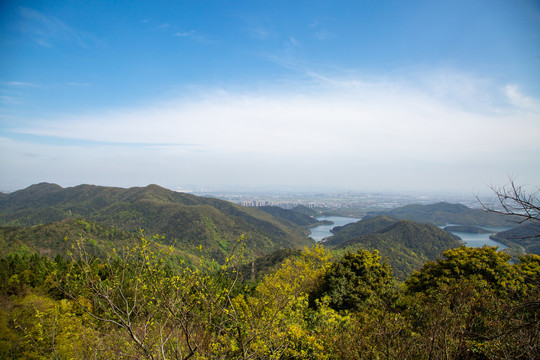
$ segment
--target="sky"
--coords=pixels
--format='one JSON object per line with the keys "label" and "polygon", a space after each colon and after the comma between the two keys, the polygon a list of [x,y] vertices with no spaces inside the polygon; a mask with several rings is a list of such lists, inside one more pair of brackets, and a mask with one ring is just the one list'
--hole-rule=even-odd
{"label": "sky", "polygon": [[514,179],[524,185],[540,186],[540,2],[536,0],[368,1],[201,1],[8,1],[0,1],[0,191],[14,191],[42,181],[66,186],[89,184],[128,187],[153,183],[173,189],[194,187],[221,188],[372,191],[399,191],[480,193]]}

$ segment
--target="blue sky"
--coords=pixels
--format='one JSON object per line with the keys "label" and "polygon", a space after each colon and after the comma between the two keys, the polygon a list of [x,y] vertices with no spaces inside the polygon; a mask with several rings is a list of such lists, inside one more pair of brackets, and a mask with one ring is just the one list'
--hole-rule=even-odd
{"label": "blue sky", "polygon": [[154,183],[173,188],[190,184],[209,187],[233,186],[380,191],[439,191],[482,192],[513,177],[526,184],[540,184],[540,3],[536,1],[121,1],[55,1],[4,1],[0,6],[0,167],[0,190],[11,191],[43,180],[69,186],[84,183],[120,186],[138,186]]}

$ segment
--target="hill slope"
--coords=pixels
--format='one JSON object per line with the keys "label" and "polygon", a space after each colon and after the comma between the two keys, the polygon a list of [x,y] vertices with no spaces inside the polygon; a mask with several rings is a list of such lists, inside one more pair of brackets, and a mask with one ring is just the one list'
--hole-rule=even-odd
{"label": "hill slope", "polygon": [[424,205],[416,204],[408,205],[387,211],[369,213],[368,216],[386,215],[396,219],[405,219],[425,223],[431,223],[437,225],[445,225],[449,223],[463,225],[469,225],[473,226],[477,225],[502,226],[508,223],[511,219],[501,215],[484,211],[480,209],[472,209],[464,205],[458,204],[452,204],[444,202],[440,202],[435,204]]}
{"label": "hill slope", "polygon": [[52,223],[68,219],[83,219],[109,227],[131,232],[143,229],[150,234],[158,233],[165,236],[165,241],[183,250],[191,251],[201,245],[209,255],[218,260],[223,259],[225,255],[240,236],[246,235],[246,248],[250,253],[260,254],[283,248],[298,248],[314,243],[303,234],[303,228],[254,208],[248,208],[221,200],[176,192],[154,185],[126,189],[120,188],[89,185],[81,185],[69,188],[63,188],[55,184],[41,183],[19,191],[0,197],[0,226],[29,226]]}
{"label": "hill slope", "polygon": [[413,271],[419,269],[426,261],[435,259],[440,256],[441,252],[448,249],[460,246],[461,242],[458,238],[433,225],[416,223],[408,220],[395,220],[385,216],[380,216],[375,218],[370,218],[338,228],[334,235],[325,242],[325,246],[331,246],[335,249],[352,250],[359,248],[370,250],[377,249],[382,256],[387,258],[397,277],[403,279]]}
{"label": "hill slope", "polygon": [[334,227],[331,232],[335,235],[330,237],[324,242],[325,246],[338,246],[347,241],[353,238],[375,232],[385,228],[390,225],[395,223],[397,220],[384,215],[373,217],[374,218],[369,218],[352,223],[342,226]]}
{"label": "hill slope", "polygon": [[284,219],[289,221],[297,225],[302,226],[312,226],[321,222],[311,216],[305,214],[294,209],[284,209],[280,207],[276,206],[265,206],[257,208],[276,217]]}
{"label": "hill slope", "polygon": [[516,248],[519,250],[535,254],[540,255],[540,224],[536,223],[530,223],[515,227],[506,231],[500,232],[489,237],[492,239],[502,243],[512,248]]}
{"label": "hill slope", "polygon": [[110,251],[114,248],[120,248],[125,245],[132,243],[137,239],[137,235],[133,233],[115,229],[104,227],[98,224],[76,219],[70,219],[52,223],[25,227],[0,227],[0,255],[4,255],[16,253],[38,253],[53,258],[58,255],[64,255],[71,250],[71,246],[76,239],[82,237],[93,240],[88,241],[88,250],[90,254],[100,256]]}

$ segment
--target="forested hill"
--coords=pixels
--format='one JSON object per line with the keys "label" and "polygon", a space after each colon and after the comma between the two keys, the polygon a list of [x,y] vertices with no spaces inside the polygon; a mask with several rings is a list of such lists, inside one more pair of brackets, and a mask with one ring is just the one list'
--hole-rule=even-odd
{"label": "forested hill", "polygon": [[295,210],[286,209],[276,206],[264,206],[259,208],[259,209],[272,215],[292,222],[293,223],[302,226],[312,226],[320,222],[316,219],[310,216]]}
{"label": "forested hill", "polygon": [[417,223],[409,220],[395,220],[383,215],[375,218],[370,218],[334,229],[335,234],[327,239],[324,244],[335,249],[353,249],[360,248],[370,250],[378,250],[382,257],[387,258],[395,273],[398,278],[404,279],[415,270],[419,269],[426,261],[437,259],[443,251],[462,245],[459,238],[433,225]]}
{"label": "forested hill", "polygon": [[131,232],[105,227],[95,223],[91,223],[80,219],[69,219],[46,224],[23,227],[0,227],[0,255],[34,253],[47,256],[52,259],[59,255],[65,256],[68,252],[72,250],[71,246],[77,240],[82,237],[90,240],[86,243],[89,254],[101,257],[111,253],[114,248],[119,249],[127,245],[131,245],[136,242],[138,238],[138,234]]}
{"label": "forested hill", "polygon": [[395,223],[397,219],[393,219],[387,216],[382,215],[379,216],[362,220],[342,226],[334,227],[331,232],[335,235],[328,238],[325,242],[325,246],[337,246],[347,241],[352,238],[378,231],[385,228],[390,225]]}
{"label": "forested hill", "polygon": [[63,188],[55,184],[41,183],[0,197],[0,226],[28,226],[51,223],[69,219],[82,219],[108,227],[131,232],[143,229],[150,234],[159,234],[165,236],[165,241],[182,249],[194,249],[200,245],[214,258],[221,260],[241,235],[245,235],[247,251],[260,254],[280,248],[300,248],[314,243],[305,236],[303,228],[283,219],[278,218],[255,208],[248,208],[225,201],[172,191],[156,185],[150,185],[145,187],[121,188],[85,185],[67,188]]}
{"label": "forested hill", "polygon": [[517,253],[523,253],[523,251],[535,254],[540,255],[540,223],[525,223],[525,224],[515,227],[506,231],[500,232],[490,237],[492,239],[513,248],[522,249]]}
{"label": "forested hill", "polygon": [[414,204],[404,206],[387,211],[372,212],[367,214],[369,216],[386,215],[396,219],[405,219],[425,223],[431,223],[437,225],[445,225],[449,223],[453,224],[466,225],[502,226],[509,223],[511,219],[502,215],[484,211],[480,209],[473,209],[461,204],[452,204],[444,202],[439,203],[426,205]]}

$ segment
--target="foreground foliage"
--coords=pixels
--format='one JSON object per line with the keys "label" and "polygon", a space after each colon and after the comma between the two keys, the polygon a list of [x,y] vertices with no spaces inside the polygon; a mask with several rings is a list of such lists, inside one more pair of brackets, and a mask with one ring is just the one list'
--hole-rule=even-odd
{"label": "foreground foliage", "polygon": [[57,258],[53,261],[37,255],[13,255],[0,259],[0,285],[2,306],[0,312],[0,358],[59,359],[354,359],[531,359],[539,357],[540,315],[539,305],[540,256],[527,255],[517,264],[510,264],[506,255],[491,247],[474,249],[462,247],[446,251],[443,259],[429,263],[402,283],[396,281],[388,264],[375,252],[360,250],[334,259],[323,248],[316,246],[286,260],[253,285],[245,282],[239,270],[243,262],[241,240],[221,265],[201,256],[194,266],[169,261],[170,250],[159,239],[146,237],[142,232],[136,245],[114,251],[104,258],[92,257],[87,250],[89,240],[81,239],[74,244],[70,259]]}

